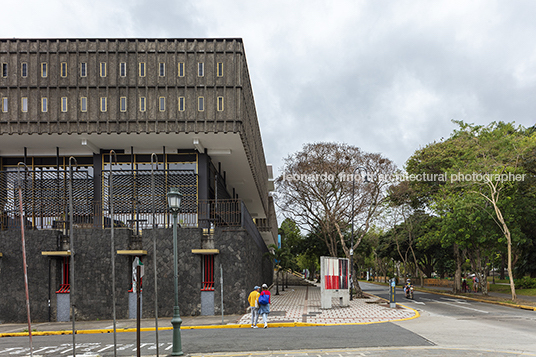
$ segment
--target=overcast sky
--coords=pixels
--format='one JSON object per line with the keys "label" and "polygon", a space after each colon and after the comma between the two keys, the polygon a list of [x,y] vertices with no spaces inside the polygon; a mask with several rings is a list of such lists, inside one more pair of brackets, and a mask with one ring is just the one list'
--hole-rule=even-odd
{"label": "overcast sky", "polygon": [[268,1],[240,0],[233,1],[217,0],[174,1],[168,0],[17,0],[1,7],[0,37],[172,37],[243,37],[267,162],[273,164],[277,174],[285,157],[301,149],[303,143],[325,141],[345,142],[369,152],[379,152],[401,167],[416,149],[450,134],[454,128],[453,119],[480,124],[503,120],[526,126],[535,125],[536,114],[536,1],[451,1],[272,0]]}

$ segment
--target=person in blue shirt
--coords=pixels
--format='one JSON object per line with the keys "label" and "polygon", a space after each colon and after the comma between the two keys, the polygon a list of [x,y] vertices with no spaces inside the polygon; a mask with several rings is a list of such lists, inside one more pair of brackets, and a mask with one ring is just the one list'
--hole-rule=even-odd
{"label": "person in blue shirt", "polygon": [[[270,312],[270,303],[271,295],[267,285],[263,283],[262,288],[264,290],[262,290],[259,297],[259,312],[258,310],[259,315],[262,315],[263,320],[264,324],[264,328],[268,327],[267,321],[268,317],[267,317]],[[266,304],[262,304],[261,301],[264,300],[260,297],[267,294],[268,298],[268,303]]]}

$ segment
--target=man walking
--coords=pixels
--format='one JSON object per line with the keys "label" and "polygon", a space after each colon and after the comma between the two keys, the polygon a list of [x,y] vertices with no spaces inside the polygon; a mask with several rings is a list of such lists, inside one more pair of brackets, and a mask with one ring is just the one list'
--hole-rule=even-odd
{"label": "man walking", "polygon": [[260,288],[259,286],[255,286],[253,291],[249,294],[248,301],[250,305],[251,311],[251,327],[254,328],[258,328],[257,325],[258,320],[259,316],[258,312],[259,306],[258,300],[260,293]]}

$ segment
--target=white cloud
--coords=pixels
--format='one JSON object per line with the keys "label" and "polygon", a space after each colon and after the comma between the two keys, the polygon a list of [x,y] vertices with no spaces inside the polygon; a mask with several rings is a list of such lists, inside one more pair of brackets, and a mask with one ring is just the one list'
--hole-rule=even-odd
{"label": "white cloud", "polygon": [[513,121],[526,126],[535,125],[536,53],[534,42],[536,35],[536,2],[528,0],[502,1],[493,0],[455,1],[451,0],[433,1],[275,0],[268,2],[244,0],[215,1],[211,0],[187,1],[158,0],[76,1],[57,0],[41,1],[21,0],[14,6],[4,8],[0,31],[6,37],[242,37],[244,41],[267,160],[278,170],[287,155],[301,149],[303,143],[329,140],[349,143],[370,152],[380,152],[401,166],[414,150],[442,137],[448,137],[454,127],[451,118],[483,124],[498,120]]}

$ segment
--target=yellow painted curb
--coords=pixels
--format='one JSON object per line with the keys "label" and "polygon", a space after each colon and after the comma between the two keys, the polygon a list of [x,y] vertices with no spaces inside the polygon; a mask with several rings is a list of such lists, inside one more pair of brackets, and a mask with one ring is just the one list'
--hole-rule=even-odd
{"label": "yellow painted curb", "polygon": [[[293,327],[304,327],[327,326],[356,325],[364,325],[391,322],[396,322],[410,320],[420,317],[419,311],[401,304],[396,304],[414,312],[414,316],[407,318],[368,322],[346,323],[306,323],[302,322],[268,323],[268,328]],[[189,326],[181,326],[181,330],[202,329],[240,328],[250,328],[251,324],[228,324],[226,325],[211,325]],[[71,335],[73,330],[62,330],[60,331],[36,331],[32,332],[32,336],[59,335]],[[94,329],[90,330],[76,330],[75,334],[96,334],[113,333],[113,329]],[[28,336],[29,332],[14,332],[12,333],[0,333],[0,338],[5,337],[21,337]],[[124,328],[120,329],[116,329],[116,333],[131,332],[136,332],[137,328]],[[155,328],[141,328],[140,332],[148,332],[155,331]],[[158,331],[171,330],[174,328],[172,327],[159,327]],[[388,301],[373,294],[366,293],[381,300]],[[262,323],[259,327],[262,328]]]}

